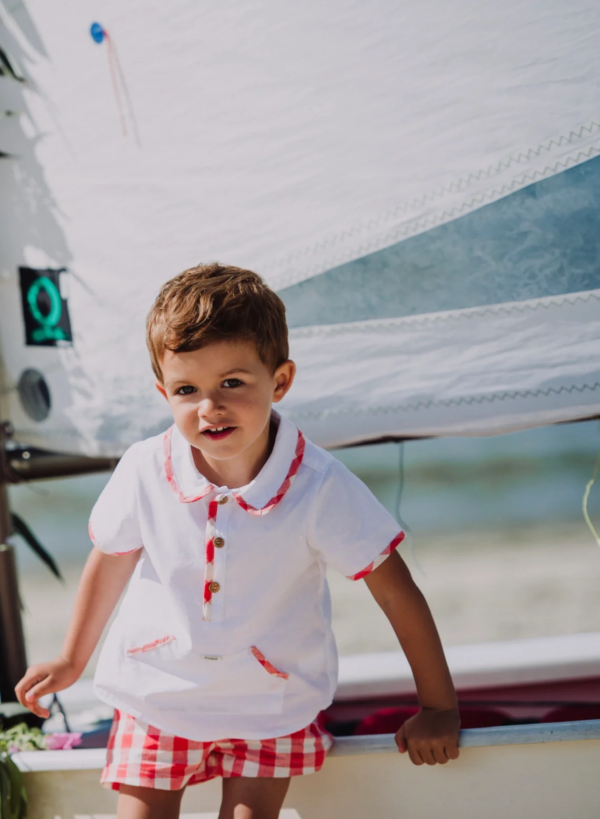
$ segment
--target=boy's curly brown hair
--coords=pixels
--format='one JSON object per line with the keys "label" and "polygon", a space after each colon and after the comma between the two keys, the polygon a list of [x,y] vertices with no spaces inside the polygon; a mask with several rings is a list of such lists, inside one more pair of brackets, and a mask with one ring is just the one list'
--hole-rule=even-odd
{"label": "boy's curly brown hair", "polygon": [[289,358],[288,332],[283,301],[263,281],[261,277],[252,271],[214,262],[189,268],[164,284],[148,315],[146,325],[146,339],[153,370],[158,380],[162,383],[161,361],[165,351],[184,352],[196,350],[220,340],[252,340],[262,361],[274,371]]}

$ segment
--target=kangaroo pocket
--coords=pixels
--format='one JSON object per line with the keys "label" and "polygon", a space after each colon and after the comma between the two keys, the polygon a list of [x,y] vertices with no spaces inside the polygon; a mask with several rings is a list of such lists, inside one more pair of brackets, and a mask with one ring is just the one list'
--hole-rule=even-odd
{"label": "kangaroo pocket", "polygon": [[179,652],[176,638],[170,635],[142,646],[135,646],[127,650],[127,661],[138,665],[139,676],[144,677],[144,701],[159,710],[182,711],[211,714],[280,714],[282,710],[288,675],[276,667],[254,646],[232,654],[218,655],[206,655],[195,651]]}

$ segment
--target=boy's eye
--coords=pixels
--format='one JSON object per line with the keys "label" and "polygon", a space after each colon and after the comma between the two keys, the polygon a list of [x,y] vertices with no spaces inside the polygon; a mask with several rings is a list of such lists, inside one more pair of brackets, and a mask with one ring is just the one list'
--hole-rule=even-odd
{"label": "boy's eye", "polygon": [[226,388],[234,388],[238,387],[244,383],[241,380],[236,378],[231,378],[224,380],[222,386]]}
{"label": "boy's eye", "polygon": [[195,389],[193,386],[189,385],[184,385],[176,390],[175,394],[188,395],[192,393]]}

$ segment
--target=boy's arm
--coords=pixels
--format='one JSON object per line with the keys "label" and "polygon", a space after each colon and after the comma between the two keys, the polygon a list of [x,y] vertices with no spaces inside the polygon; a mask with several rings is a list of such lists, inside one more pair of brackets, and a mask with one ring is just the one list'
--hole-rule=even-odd
{"label": "boy's arm", "polygon": [[395,736],[400,752],[408,751],[411,761],[417,765],[441,763],[459,757],[458,742],[460,722],[455,691],[438,633],[429,608],[422,594],[412,579],[408,568],[398,553],[394,551],[379,567],[365,577],[366,584],[392,625],[411,667],[415,681],[421,709],[418,714],[406,721]]}
{"label": "boy's arm", "polygon": [[132,574],[142,550],[119,556],[105,554],[94,547],[91,552],[83,571],[76,597],[73,611],[60,656],[53,660],[30,667],[15,689],[19,702],[37,715],[46,718],[50,713],[37,702],[41,696],[59,691],[72,685],[79,677],[85,668],[120,597]]}

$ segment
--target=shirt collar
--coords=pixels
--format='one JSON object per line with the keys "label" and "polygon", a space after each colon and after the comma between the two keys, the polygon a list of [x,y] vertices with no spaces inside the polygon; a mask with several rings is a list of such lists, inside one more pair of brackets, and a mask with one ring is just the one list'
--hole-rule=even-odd
{"label": "shirt collar", "polygon": [[300,467],[304,453],[305,442],[301,432],[289,421],[273,409],[272,416],[278,427],[273,450],[269,458],[255,479],[242,488],[232,490],[226,487],[215,487],[197,470],[193,458],[191,446],[174,423],[166,432],[163,439],[164,467],[166,478],[173,491],[181,502],[188,503],[197,501],[214,491],[231,492],[240,506],[251,514],[260,515],[267,514],[284,497]]}

